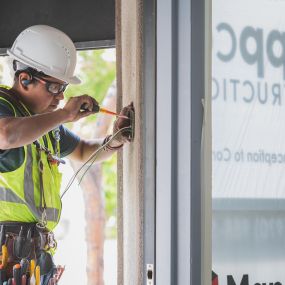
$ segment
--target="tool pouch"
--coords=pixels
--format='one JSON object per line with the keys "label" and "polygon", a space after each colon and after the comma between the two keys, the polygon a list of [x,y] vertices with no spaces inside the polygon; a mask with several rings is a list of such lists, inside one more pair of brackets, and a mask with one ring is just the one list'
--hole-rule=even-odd
{"label": "tool pouch", "polygon": [[1,225],[0,228],[0,250],[1,252],[1,248],[5,241],[5,230],[4,225]]}
{"label": "tool pouch", "polygon": [[33,242],[31,236],[31,231],[29,230],[26,236],[25,234],[24,236],[23,229],[21,228],[19,235],[14,238],[13,248],[13,252],[16,257],[20,259],[24,258],[28,258],[31,254],[31,253],[33,246]]}
{"label": "tool pouch", "polygon": [[37,265],[39,265],[41,270],[41,275],[45,275],[49,273],[53,269],[55,268],[55,264],[54,264],[52,256],[47,252],[41,249],[37,255]]}

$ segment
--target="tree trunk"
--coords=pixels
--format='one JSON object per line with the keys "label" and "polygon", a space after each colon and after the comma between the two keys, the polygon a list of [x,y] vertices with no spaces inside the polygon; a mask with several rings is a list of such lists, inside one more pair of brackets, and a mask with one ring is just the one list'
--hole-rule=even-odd
{"label": "tree trunk", "polygon": [[[103,257],[104,253],[104,238],[105,222],[104,199],[102,184],[102,168],[101,164],[94,164],[85,175],[81,183],[81,189],[82,187],[85,206],[86,230],[87,254],[87,281],[89,285],[103,285],[104,281],[103,277],[104,273],[104,261]],[[110,129],[113,118],[109,115],[99,114],[96,122],[96,126],[93,131],[92,138],[98,138],[105,137]],[[103,107],[107,109],[114,110],[116,109],[116,86],[114,82],[109,89],[101,105]],[[76,170],[80,167],[80,163],[72,162],[73,169]]]}

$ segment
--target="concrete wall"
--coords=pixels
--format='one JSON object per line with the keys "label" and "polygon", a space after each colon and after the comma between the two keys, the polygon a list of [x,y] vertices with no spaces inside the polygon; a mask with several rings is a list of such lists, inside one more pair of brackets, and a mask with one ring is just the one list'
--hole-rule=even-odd
{"label": "concrete wall", "polygon": [[142,126],[141,114],[142,106],[142,72],[141,68],[142,64],[141,31],[141,0],[120,0],[116,2],[116,38],[117,58],[118,64],[117,68],[118,80],[118,110],[122,106],[126,105],[133,101],[136,113],[135,136],[134,142],[124,148],[122,152],[119,156],[118,171],[118,226],[119,230],[118,235],[118,284],[123,285],[128,285],[142,284],[143,276],[143,217],[142,152],[142,138],[141,134]]}

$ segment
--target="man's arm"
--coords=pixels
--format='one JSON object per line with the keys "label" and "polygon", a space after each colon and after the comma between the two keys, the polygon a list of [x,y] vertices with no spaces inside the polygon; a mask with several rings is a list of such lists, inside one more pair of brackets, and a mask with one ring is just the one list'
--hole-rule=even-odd
{"label": "man's arm", "polygon": [[92,114],[92,111],[86,111],[82,112],[80,109],[83,104],[87,104],[88,109],[92,110],[94,99],[86,95],[81,95],[83,96],[74,97],[69,100],[66,104],[63,109],[60,109],[53,112],[36,115],[28,117],[8,117],[0,119],[0,148],[2,150],[15,148],[30,144],[40,137],[44,134],[47,133],[61,124],[68,122],[72,122]]}
{"label": "man's arm", "polygon": [[[72,160],[76,160],[82,162],[83,162],[87,161],[90,156],[102,146],[103,142],[104,139],[94,139],[92,140],[80,140],[80,141],[77,146],[74,150],[68,157]],[[100,162],[104,160],[109,158],[116,150],[108,150],[104,149],[99,152],[97,157],[96,158],[96,162]],[[117,145],[113,145],[114,147],[118,146],[118,144]]]}
{"label": "man's arm", "polygon": [[64,121],[66,117],[66,113],[62,110],[58,110],[54,112],[39,115],[35,115],[30,117],[9,117],[0,119],[0,148],[2,150],[15,148],[30,144],[43,135],[56,127]]}

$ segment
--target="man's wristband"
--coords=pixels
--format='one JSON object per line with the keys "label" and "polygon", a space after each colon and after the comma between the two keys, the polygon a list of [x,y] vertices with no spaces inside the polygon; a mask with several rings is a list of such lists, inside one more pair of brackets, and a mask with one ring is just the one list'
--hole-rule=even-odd
{"label": "man's wristband", "polygon": [[106,145],[104,148],[105,151],[112,150],[117,150],[123,147],[123,144],[116,146],[110,146],[110,143],[109,142],[112,136],[113,135],[110,135],[106,136],[106,137],[103,142],[102,145],[103,145],[107,144]]}

